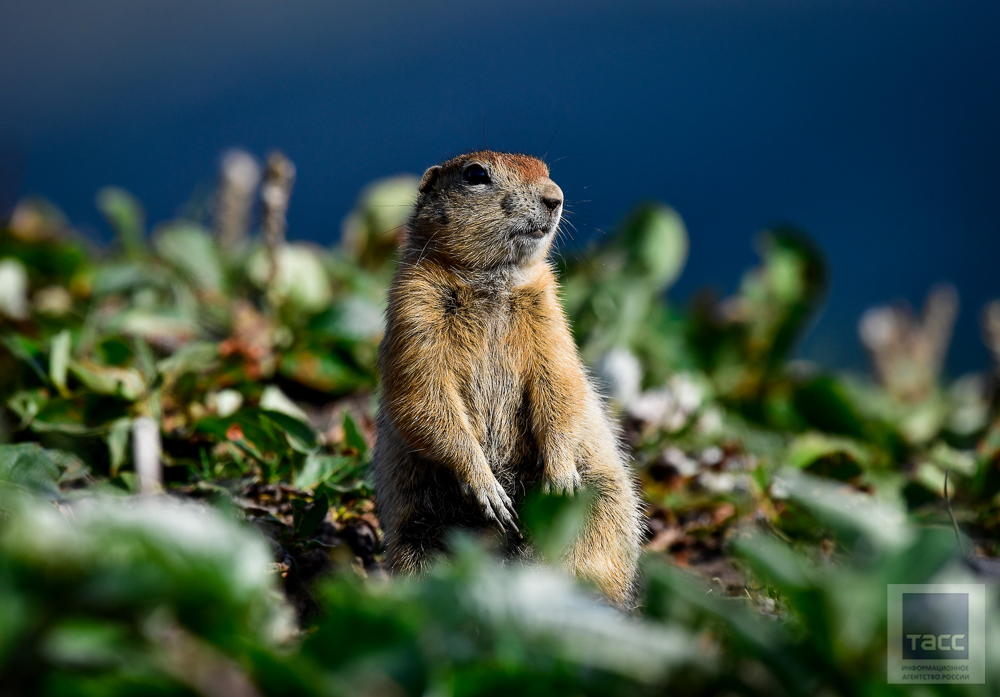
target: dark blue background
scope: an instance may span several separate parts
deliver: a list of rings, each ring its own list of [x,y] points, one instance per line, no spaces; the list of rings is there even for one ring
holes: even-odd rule
[[[686,219],[692,239],[691,260],[673,296],[681,300],[705,284],[729,291],[755,258],[751,242],[758,231],[778,221],[794,222],[812,233],[829,255],[833,280],[828,308],[804,348],[805,355],[841,365],[861,364],[855,321],[867,305],[903,297],[918,305],[931,283],[950,279],[961,292],[963,307],[950,364],[955,371],[986,366],[975,317],[985,300],[1000,295],[1000,4],[996,0],[923,2],[916,0],[878,2],[691,0],[663,3],[623,1],[348,3],[325,0],[148,0],[3,0],[0,11],[0,206],[19,194],[40,193],[60,204],[75,223],[108,236],[91,200],[101,184],[125,185],[144,201],[153,221],[173,215],[198,186],[211,182],[220,150],[239,144],[260,154],[272,147],[284,148],[299,168],[290,218],[291,236],[332,242],[359,189],[374,177],[421,169],[469,147],[487,146],[547,155],[585,236],[613,226],[632,204],[649,197],[672,203]]]

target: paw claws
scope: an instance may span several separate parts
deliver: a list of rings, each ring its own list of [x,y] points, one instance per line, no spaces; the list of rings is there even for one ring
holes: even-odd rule
[[[491,523],[505,531],[510,530],[520,535],[515,523],[516,515],[513,503],[508,495],[495,479],[491,482],[481,486],[469,485],[476,493],[475,498],[485,518]]]
[[[572,497],[582,490],[582,485],[579,473],[574,469],[571,474],[551,476],[543,481],[541,489],[544,494],[553,494]]]

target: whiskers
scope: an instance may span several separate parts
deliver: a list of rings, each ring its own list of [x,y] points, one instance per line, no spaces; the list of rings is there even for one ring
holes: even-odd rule
[[[568,158],[570,156],[568,155],[560,157],[554,160],[550,163],[546,161],[546,165],[550,168],[557,163]]]
[[[600,274],[590,257],[589,250],[579,241],[580,232],[576,224],[567,217],[575,213],[564,204],[563,215],[557,228],[553,247],[561,259],[563,267],[568,267],[571,261],[578,261],[587,266],[594,278],[598,278]],[[576,254],[574,258],[568,260],[564,250],[563,239],[568,240],[576,249]]]
[[[560,121],[552,135],[549,142],[546,147],[545,152],[541,158],[544,163],[546,160],[548,151],[555,139],[564,120],[560,120]]]

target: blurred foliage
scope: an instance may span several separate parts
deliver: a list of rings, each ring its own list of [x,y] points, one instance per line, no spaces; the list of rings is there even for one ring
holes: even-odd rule
[[[687,310],[668,299],[688,255],[687,231],[678,213],[658,203],[639,206],[614,233],[560,265],[566,308],[583,355],[611,397],[645,494],[649,523],[642,603],[630,617],[599,604],[590,591],[544,565],[498,565],[484,541],[455,536],[452,559],[421,579],[385,580],[380,569],[379,529],[368,476],[383,303],[417,184],[409,175],[377,182],[362,193],[334,248],[285,241],[285,214],[295,175],[290,161],[275,154],[265,170],[247,153],[228,152],[207,214],[158,224],[149,232],[141,205],[123,189],[103,189],[95,201],[118,237],[111,249],[97,249],[44,200],[22,201],[0,231],[0,693],[13,695],[660,694],[817,695],[910,694],[885,683],[885,584],[997,577],[1000,523],[1000,365],[949,382],[941,373],[958,303],[953,289],[935,288],[919,319],[905,306],[874,307],[858,324],[876,379],[838,373],[795,359],[796,346],[824,301],[828,272],[821,254],[802,232],[780,228],[760,235],[760,264],[728,299],[699,294]],[[528,498],[520,512],[525,529],[543,559],[557,559],[582,519],[587,499]],[[995,302],[982,312],[984,340],[1000,361],[1000,313]],[[925,694],[995,694],[1000,686],[991,670],[987,686],[926,686]],[[1000,665],[1000,637],[990,634],[990,665]],[[265,200],[254,215],[262,180]]]

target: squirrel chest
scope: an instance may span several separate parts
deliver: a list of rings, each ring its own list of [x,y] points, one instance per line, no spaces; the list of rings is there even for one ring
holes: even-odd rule
[[[535,335],[542,290],[535,288],[503,288],[487,291],[460,286],[447,288],[442,291],[441,326],[448,339],[446,345],[454,348],[453,355],[442,357],[451,363],[458,389],[474,435],[481,444],[493,470],[514,465],[518,470],[531,469],[537,454],[527,415],[528,399],[527,381],[534,351],[537,344]],[[520,471],[521,476],[531,473]]]

